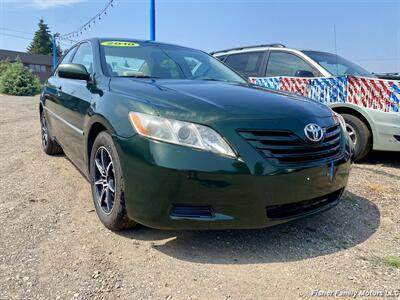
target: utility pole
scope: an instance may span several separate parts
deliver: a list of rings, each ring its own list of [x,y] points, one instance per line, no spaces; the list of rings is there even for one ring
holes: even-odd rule
[[[153,41],[155,40],[155,0],[150,0],[150,40]]]
[[[57,49],[56,38],[59,37],[60,34],[59,33],[55,33],[54,35],[53,33],[52,39],[53,55],[53,69],[55,69],[57,62]]]

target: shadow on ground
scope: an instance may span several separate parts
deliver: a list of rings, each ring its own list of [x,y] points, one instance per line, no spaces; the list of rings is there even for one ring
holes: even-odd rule
[[[195,231],[164,231],[141,227],[131,230],[120,232],[124,237],[136,240],[154,241],[154,249],[174,258],[181,260],[198,263],[225,264],[245,264],[296,261],[331,254],[357,245],[363,242],[373,235],[380,225],[380,214],[377,206],[367,199],[348,192],[346,192],[338,206],[320,215],[273,227],[257,230]],[[168,239],[164,244],[157,241]]]
[[[400,181],[400,176],[391,173],[386,171],[387,170],[374,168],[371,166],[380,165],[387,167],[396,168],[400,168],[400,152],[393,152],[373,151],[364,159],[355,165],[355,168],[376,173],[393,179],[394,180]]]
[[[387,167],[396,167],[400,168],[400,153],[398,152],[392,152],[376,151],[372,151],[368,156],[359,162],[361,164],[373,165],[380,164]]]

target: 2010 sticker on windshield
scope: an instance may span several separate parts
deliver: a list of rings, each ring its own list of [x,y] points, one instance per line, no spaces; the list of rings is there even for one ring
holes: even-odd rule
[[[134,47],[141,46],[138,44],[133,42],[117,41],[105,41],[100,43],[102,44],[100,45],[106,46],[123,47]]]

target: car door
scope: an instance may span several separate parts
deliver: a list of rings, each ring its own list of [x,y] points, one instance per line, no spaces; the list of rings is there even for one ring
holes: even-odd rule
[[[224,62],[229,66],[243,75],[249,77],[261,77],[263,72],[265,69],[265,59],[267,51],[251,51],[249,52],[245,52],[233,54],[227,56]]]
[[[261,77],[274,77],[278,76],[295,77],[314,77],[321,76],[320,72],[312,66],[302,58],[292,53],[284,51],[271,50],[268,57],[267,61],[265,74]]]
[[[57,113],[61,120],[60,125],[62,129],[62,133],[59,137],[59,141],[68,157],[81,169],[85,170],[84,156],[85,152],[84,145],[84,120],[90,107],[93,96],[91,82],[84,80],[62,78],[58,78],[58,102]],[[79,45],[70,62],[84,65],[93,79],[93,53],[90,43],[84,42]]]
[[[47,123],[50,132],[53,138],[54,138],[61,144],[62,135],[65,134],[62,127],[62,122],[59,116],[61,103],[59,98],[62,96],[61,89],[63,79],[57,76],[57,68],[50,76],[44,86],[43,94],[45,111]],[[61,60],[60,64],[70,63],[75,52],[77,47],[75,46],[65,54]]]

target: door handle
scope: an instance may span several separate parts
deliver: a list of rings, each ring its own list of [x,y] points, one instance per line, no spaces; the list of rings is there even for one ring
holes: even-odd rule
[[[57,96],[60,97],[61,95],[62,90],[62,86],[59,86],[57,89]]]

